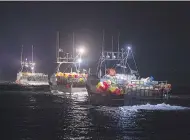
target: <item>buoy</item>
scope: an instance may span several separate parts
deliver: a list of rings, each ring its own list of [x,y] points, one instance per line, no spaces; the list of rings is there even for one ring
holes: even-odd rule
[[[120,95],[121,94],[121,90],[118,88],[117,87],[115,91],[116,95]]]
[[[110,87],[109,86],[108,83],[105,81],[103,83],[105,91],[106,90]]]

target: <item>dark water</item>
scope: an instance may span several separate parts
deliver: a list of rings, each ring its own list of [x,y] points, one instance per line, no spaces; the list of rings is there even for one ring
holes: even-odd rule
[[[149,104],[138,106],[113,107],[93,106],[89,105],[87,101],[87,93],[77,93],[70,95],[51,93],[19,93],[14,92],[10,93],[0,93],[0,125],[1,129],[0,136],[0,140],[63,140],[61,139],[69,140],[86,140],[90,139],[97,140],[142,140],[146,139],[157,140],[190,140],[190,108],[188,108],[190,100],[183,101],[179,101],[177,105],[157,104],[159,105],[149,105]]]

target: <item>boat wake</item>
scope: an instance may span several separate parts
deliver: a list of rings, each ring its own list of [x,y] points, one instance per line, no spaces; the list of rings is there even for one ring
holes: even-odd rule
[[[152,105],[147,103],[148,104],[143,105],[139,105],[129,106],[119,107],[127,110],[132,110],[136,111],[141,110],[161,110],[165,111],[169,110],[167,111],[176,110],[189,110],[190,108],[190,107],[186,107],[173,105],[163,103],[161,104]]]
[[[186,110],[190,110],[190,107],[186,107],[173,105],[165,104],[165,103],[153,105],[146,103],[148,104],[142,105],[127,106],[119,107],[107,107],[103,106],[98,108],[97,110],[106,111],[117,111],[115,110],[119,111],[123,111],[126,112],[124,111],[137,112],[142,110],[157,111],[155,110],[160,111],[158,110],[163,111],[175,111]]]

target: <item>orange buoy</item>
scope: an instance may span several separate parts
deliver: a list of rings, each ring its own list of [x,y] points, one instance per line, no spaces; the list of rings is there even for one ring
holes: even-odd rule
[[[110,68],[112,69],[107,69],[107,71],[106,71],[108,75],[113,76],[117,75],[116,74],[116,73],[115,69]]]

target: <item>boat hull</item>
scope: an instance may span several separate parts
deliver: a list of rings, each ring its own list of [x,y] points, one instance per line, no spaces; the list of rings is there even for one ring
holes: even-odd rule
[[[56,90],[67,93],[81,92],[86,92],[87,90],[86,91],[86,87],[82,86],[80,87],[69,87],[69,88],[64,85],[53,85],[55,86],[51,86],[51,90]]]
[[[14,83],[1,83],[0,86],[0,91],[50,91],[50,86],[48,85],[25,85]]]
[[[138,105],[150,103],[151,104],[156,104],[166,102],[164,103],[168,102],[169,97],[170,93],[169,91],[165,92],[164,90],[152,89],[148,88],[150,89],[144,88],[145,89],[131,88],[125,87],[124,90],[124,94],[116,95],[117,94],[112,94],[108,92],[107,93],[99,92],[98,93],[97,88],[96,86],[100,80],[95,76],[89,76],[87,80],[87,82],[86,86],[89,97],[89,100],[91,104],[96,105],[112,105],[110,106],[118,105],[122,105],[120,106],[127,105]]]
[[[92,105],[101,105],[118,106],[126,106],[137,105],[148,104],[146,103],[153,104],[166,103],[168,102],[168,98],[165,96],[160,97],[158,96],[137,96],[126,94],[118,95],[114,95],[106,93],[100,93],[89,91],[88,90],[89,100]]]

